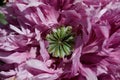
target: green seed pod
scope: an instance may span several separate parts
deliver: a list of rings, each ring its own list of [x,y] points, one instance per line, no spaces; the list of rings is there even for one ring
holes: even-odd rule
[[[53,29],[53,31],[49,32],[51,33],[47,35],[46,38],[49,43],[48,50],[49,53],[52,54],[53,57],[65,58],[63,57],[70,55],[71,52],[73,48],[74,38],[73,34],[72,33],[72,27],[70,26],[66,26],[68,27],[61,27],[57,29]]]

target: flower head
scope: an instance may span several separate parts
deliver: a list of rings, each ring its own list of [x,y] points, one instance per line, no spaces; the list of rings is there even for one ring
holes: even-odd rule
[[[0,79],[4,79],[13,76],[17,80],[69,80],[67,79],[74,80],[104,80],[108,79],[113,80],[120,80],[120,74],[119,70],[120,64],[120,16],[120,0],[93,0],[95,1],[87,0],[10,0],[5,7],[0,8],[0,12],[5,15],[5,18],[2,16],[4,20],[7,20],[8,24],[6,25],[0,24],[0,62],[2,62],[0,65]]]

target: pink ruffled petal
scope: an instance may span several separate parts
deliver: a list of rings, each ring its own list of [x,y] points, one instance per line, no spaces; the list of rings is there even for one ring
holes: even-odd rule
[[[5,62],[10,64],[13,63],[18,63],[19,64],[23,62],[24,61],[26,61],[29,56],[30,55],[26,52],[18,53],[20,52],[16,52],[7,56],[2,56],[4,57],[0,56],[0,60],[4,61]]]

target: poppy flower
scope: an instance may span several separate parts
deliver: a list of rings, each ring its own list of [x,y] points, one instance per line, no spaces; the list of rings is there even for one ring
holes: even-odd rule
[[[96,0],[94,1],[88,0],[35,0],[9,0],[5,7],[1,8],[1,12],[5,15],[8,24],[5,25],[1,24],[0,35],[0,78],[6,80],[16,79],[17,80],[64,80],[68,79],[69,80],[107,80],[105,79],[112,80],[119,80],[120,78],[119,73],[120,75],[119,69],[120,63],[119,58],[120,60],[119,54],[120,50],[120,27],[120,5],[119,7],[120,1],[116,0],[109,1],[103,0]]]

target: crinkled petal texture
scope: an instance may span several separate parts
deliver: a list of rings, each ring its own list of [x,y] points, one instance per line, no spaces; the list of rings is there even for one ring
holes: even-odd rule
[[[58,69],[54,70],[53,69],[49,69],[47,64],[46,63],[36,59],[31,59],[27,61],[26,62],[26,63],[19,66],[17,73],[18,73],[17,76],[18,76],[17,79],[20,80],[30,79],[37,80],[54,80],[58,78],[58,76],[59,78],[62,72],[62,69]]]
[[[8,22],[7,26],[0,23],[0,80],[120,80],[120,0],[93,0],[95,1],[89,0],[9,0],[7,4],[2,8],[0,8],[0,12],[4,14]],[[54,58],[48,51],[49,42],[46,40],[46,35],[56,28],[58,28],[62,26],[72,26],[72,32],[74,36],[74,41],[73,50],[71,50],[71,55],[67,56],[63,58]]]

